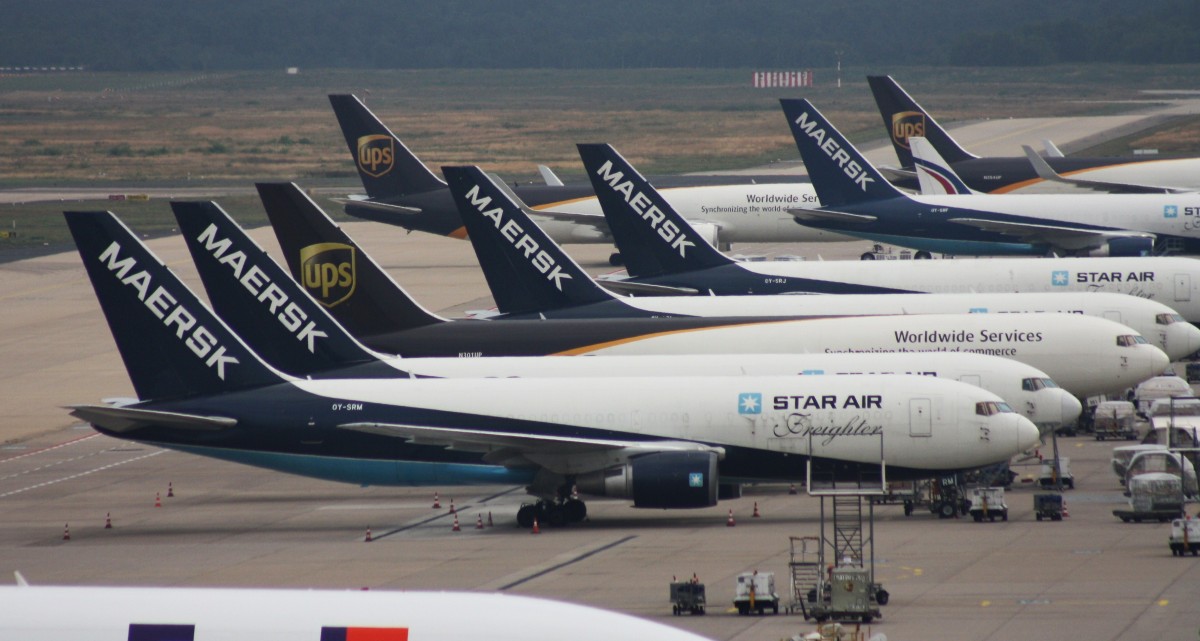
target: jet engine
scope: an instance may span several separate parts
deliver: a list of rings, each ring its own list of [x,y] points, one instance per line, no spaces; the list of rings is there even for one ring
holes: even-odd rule
[[[1153,237],[1134,237],[1117,237],[1108,239],[1106,247],[1093,251],[1088,255],[1102,257],[1140,257],[1153,255],[1154,241]]]
[[[576,486],[580,492],[597,496],[632,499],[635,508],[701,508],[716,505],[718,485],[717,453],[685,451],[651,453],[631,458],[628,463],[580,475],[576,479]]]

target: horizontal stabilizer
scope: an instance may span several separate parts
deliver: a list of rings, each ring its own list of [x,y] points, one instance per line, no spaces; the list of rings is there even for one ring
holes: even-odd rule
[[[916,171],[888,165],[881,165],[876,168],[890,180],[916,180],[918,177]]]
[[[1155,235],[1143,232],[1128,232],[1116,230],[1106,230],[1084,229],[1052,225],[970,218],[952,218],[947,221],[961,224],[987,231],[1015,236],[1027,242],[1049,244],[1068,249],[1082,249],[1098,247],[1114,238],[1155,238]]]
[[[96,426],[115,432],[128,432],[147,427],[164,427],[197,431],[219,431],[237,426],[237,419],[215,416],[206,416],[136,408],[88,405],[68,406],[71,415]]]
[[[390,213],[406,215],[415,215],[420,214],[424,211],[420,208],[404,206],[369,200],[365,200],[352,198],[333,198],[332,201],[343,205],[350,205],[360,208],[385,213]]]
[[[787,210],[789,214],[802,221],[823,221],[862,224],[877,222],[878,218],[875,216],[817,209],[809,209],[798,208]]]
[[[610,291],[618,294],[648,296],[691,296],[701,294],[700,290],[694,288],[634,282],[623,280],[597,279],[596,283]]]

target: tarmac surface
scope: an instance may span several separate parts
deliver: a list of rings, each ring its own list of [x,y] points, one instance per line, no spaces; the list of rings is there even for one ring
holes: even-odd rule
[[[799,615],[739,616],[730,609],[736,575],[747,571],[774,572],[783,605],[792,601],[788,577],[789,537],[819,535],[820,500],[777,486],[748,487],[744,496],[707,510],[637,511],[622,501],[590,500],[588,522],[535,535],[513,524],[524,490],[517,487],[360,488],[280,474],[104,437],[69,417],[62,406],[133,393],[78,256],[74,252],[0,264],[5,286],[0,292],[0,377],[7,406],[0,423],[0,571],[19,570],[34,584],[492,590],[562,599],[644,616],[717,639],[776,640],[815,629]],[[877,577],[892,597],[865,637],[882,632],[891,641],[1008,641],[1073,637],[1090,641],[1195,640],[1200,629],[1200,557],[1174,558],[1168,549],[1166,523],[1123,524],[1110,513],[1126,502],[1107,462],[1113,444],[1076,436],[1058,441],[1070,461],[1077,489],[1065,492],[1070,517],[1060,522],[1037,522],[1032,515],[1034,484],[1020,481],[1008,494],[1009,521],[977,524],[968,518],[940,520],[922,509],[907,518],[899,506],[878,506],[874,533]],[[344,225],[423,305],[451,316],[492,306],[483,278],[468,244],[366,223]],[[709,615],[672,617],[667,583],[694,574],[707,586]],[[738,246],[736,252],[855,258],[866,243],[821,246]],[[198,283],[180,237],[150,240],[150,247],[193,287]],[[574,245],[567,249],[593,273],[607,272],[608,247]],[[465,615],[446,625],[461,627],[464,638],[487,638],[487,622]],[[269,229],[251,232],[275,257],[280,255]],[[452,532],[451,499],[457,509],[462,531]],[[1019,469],[1024,481],[1038,474],[1036,465]],[[442,509],[430,508],[438,491]],[[737,526],[725,523],[731,509]]]

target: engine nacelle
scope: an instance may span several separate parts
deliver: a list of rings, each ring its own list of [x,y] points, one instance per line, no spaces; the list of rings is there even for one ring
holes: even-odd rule
[[[1109,239],[1106,247],[1092,252],[1088,255],[1103,257],[1138,257],[1149,256],[1153,254],[1154,239],[1147,237],[1118,237]]]
[[[716,505],[718,485],[718,454],[710,452],[689,451],[652,453],[631,458],[627,464],[581,475],[576,478],[576,486],[580,492],[598,496],[632,499],[636,508],[702,508]]]
[[[702,222],[695,222],[689,221],[689,223],[696,233],[706,240],[715,247],[720,247],[720,228],[717,224]]]

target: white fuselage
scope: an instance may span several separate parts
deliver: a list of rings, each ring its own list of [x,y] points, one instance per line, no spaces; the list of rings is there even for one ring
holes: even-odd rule
[[[819,203],[811,183],[792,183],[703,186],[661,189],[661,195],[691,224],[705,223],[717,226],[717,238],[721,243],[736,242],[762,243],[767,242],[800,242],[853,241],[858,239],[833,232],[798,225],[787,209],[818,207]],[[557,243],[601,242],[602,237],[593,227],[572,222],[538,217],[536,222]],[[597,197],[593,197],[538,205],[534,210],[548,210],[604,217]]]
[[[1056,313],[1077,314],[1106,318],[1130,327],[1164,351],[1174,362],[1200,349],[1200,329],[1177,318],[1174,309],[1152,300],[1121,294],[1064,292],[1060,293],[963,293],[941,294],[861,294],[790,296],[768,295],[753,296],[633,297],[625,299],[626,303],[641,310],[664,314],[698,316],[799,316],[814,315],[847,316],[903,314],[1018,313]]]
[[[1200,322],[1200,260],[1184,257],[1091,257],[1087,258],[1031,258],[963,259],[946,262],[938,260],[875,261],[750,262],[741,264],[747,270],[765,277],[779,276],[813,279],[935,293],[973,292],[982,293],[1027,292],[1101,292],[1122,293],[1149,299],[1170,306],[1190,322]]]
[[[640,443],[653,450],[656,442],[683,442],[805,455],[858,464],[879,465],[881,452],[888,466],[931,472],[978,467],[1003,462],[1039,442],[1038,429],[1015,411],[990,415],[977,415],[977,403],[1002,402],[1001,397],[966,383],[926,376],[890,375],[841,376],[608,378],[600,382],[590,379],[489,379],[485,386],[471,379],[364,380],[356,379],[294,381],[298,388],[349,407],[339,413],[338,424],[357,424],[371,407],[392,406],[538,422],[586,442],[588,429],[620,434],[620,441]],[[535,452],[538,466],[565,476],[621,463],[622,451],[584,456],[564,448]],[[469,434],[454,434],[446,438],[470,443]],[[747,398],[758,399],[748,407]]]
[[[1165,353],[1146,342],[1122,347],[1119,337],[1137,334],[1126,326],[1105,319],[1071,314],[933,314],[929,315],[832,318],[727,326],[695,331],[679,331],[589,346],[568,352],[572,354],[682,354],[733,353],[956,352],[984,353],[1014,359],[1041,369],[1072,394],[1082,397],[1121,391],[1162,372],[1170,362]]]
[[[487,628],[480,638],[496,641],[610,641],[614,639],[652,639],[666,641],[704,641],[704,637],[636,617],[565,602],[515,595],[472,592],[362,591],[251,589],[76,587],[5,587],[0,587],[0,639],[19,641],[127,641],[131,639],[217,641],[318,641],[324,638],[354,639],[354,629],[375,628],[369,638],[375,641],[457,641],[475,636],[467,632],[461,617],[468,612]]]
[[[1014,360],[982,354],[926,352],[918,354],[903,353],[839,354],[814,353],[801,355],[767,354],[737,354],[679,355],[666,358],[657,356],[613,356],[602,358],[491,357],[485,358],[409,358],[390,361],[397,369],[423,376],[460,378],[481,377],[599,377],[636,375],[641,376],[723,376],[887,374],[909,374],[935,376],[968,383],[997,394],[1019,413],[1038,425],[1054,425],[1073,422],[1081,412],[1080,402],[1067,391],[1044,380],[1050,377],[1036,368]]]

